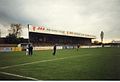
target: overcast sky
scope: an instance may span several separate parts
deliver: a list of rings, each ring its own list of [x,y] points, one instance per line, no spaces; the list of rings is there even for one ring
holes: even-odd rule
[[[76,32],[84,33],[89,34],[95,35],[98,38],[96,39],[100,39],[100,32],[103,30],[105,34],[105,39],[107,40],[120,39],[120,0],[0,0],[0,26],[12,23],[31,24],[41,26],[48,26],[54,29],[65,30]]]

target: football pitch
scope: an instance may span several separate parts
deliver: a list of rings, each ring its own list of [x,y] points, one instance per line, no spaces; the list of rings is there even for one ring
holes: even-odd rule
[[[0,80],[120,80],[120,48],[88,48],[84,49],[80,48],[77,52],[77,49],[69,49],[57,50],[57,52],[55,56],[52,55],[53,50],[39,51],[34,51],[34,54],[31,56],[26,56],[24,51],[20,52],[0,52]]]

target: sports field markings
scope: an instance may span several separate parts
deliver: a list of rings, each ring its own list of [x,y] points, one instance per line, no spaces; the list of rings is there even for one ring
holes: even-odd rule
[[[23,78],[31,80],[38,80],[38,79],[30,77],[20,75],[11,73],[5,72],[0,72],[2,74],[12,76]]]
[[[26,63],[15,65],[8,66],[2,67],[0,69],[4,69],[9,68],[20,66],[32,64],[45,62],[53,61],[57,60],[61,60],[71,58],[77,57],[81,57],[91,55],[89,54],[85,54],[83,55],[73,56],[60,58],[53,59],[45,60],[38,61],[27,63]]]

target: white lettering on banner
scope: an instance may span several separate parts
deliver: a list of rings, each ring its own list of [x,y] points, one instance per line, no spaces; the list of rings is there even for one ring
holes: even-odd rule
[[[38,27],[30,25],[29,30],[31,32],[45,33],[50,34],[54,34],[58,35],[56,34],[61,35],[74,36],[78,37],[82,37],[93,38],[97,38],[95,36],[86,34],[79,33],[67,31],[56,30],[48,28],[47,28],[43,26]]]
[[[40,47],[34,47],[33,50],[53,50],[53,46],[43,46],[45,47],[42,46]],[[63,49],[62,46],[57,46],[57,49]]]

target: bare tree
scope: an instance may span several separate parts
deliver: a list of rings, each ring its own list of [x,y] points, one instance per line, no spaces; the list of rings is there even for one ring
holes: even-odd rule
[[[11,27],[9,31],[11,31],[10,34],[13,34],[18,37],[16,38],[18,38],[21,36],[22,28],[21,24],[11,24]]]

